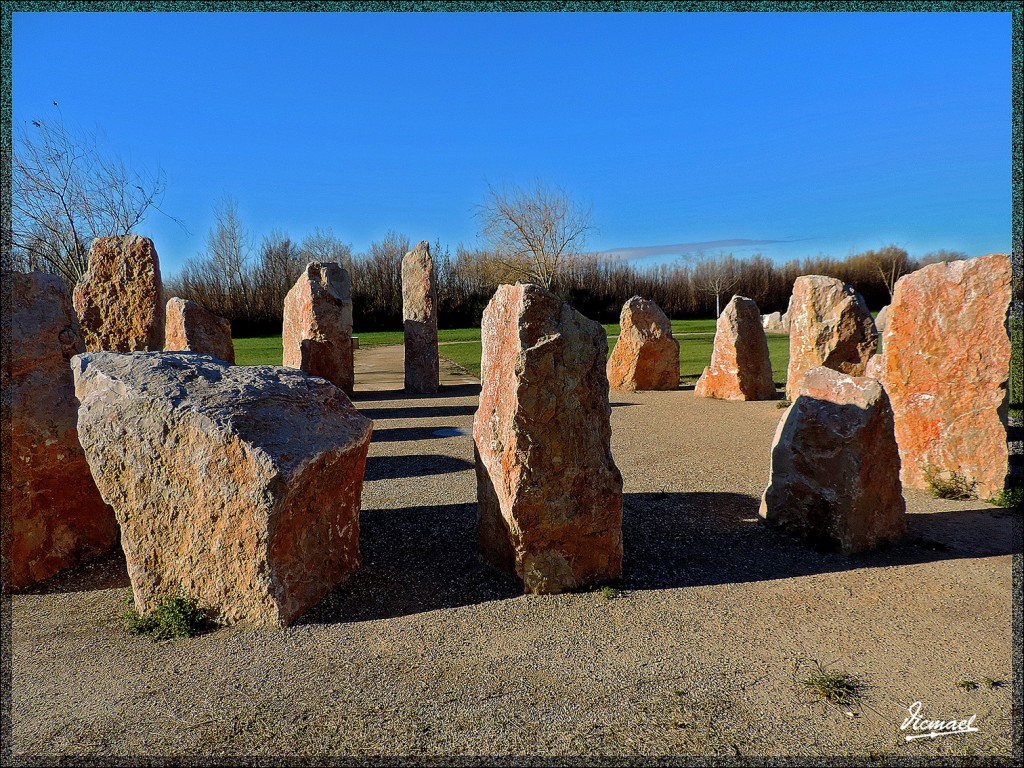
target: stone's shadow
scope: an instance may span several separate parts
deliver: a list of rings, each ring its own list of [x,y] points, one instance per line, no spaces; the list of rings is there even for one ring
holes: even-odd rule
[[[130,588],[131,584],[128,576],[125,555],[118,543],[112,551],[75,569],[60,573],[43,582],[39,582],[24,589],[14,591],[14,594],[59,594],[116,589]]]
[[[408,393],[404,389],[384,390],[356,390],[350,398],[354,403],[362,401],[385,401],[419,399],[431,399],[461,397],[478,397],[482,388],[479,383],[467,383],[465,384],[452,384],[448,385],[442,384],[437,393]]]
[[[363,510],[360,519],[360,546],[363,562],[362,567],[296,623],[301,624],[326,624],[381,619],[517,597],[523,593],[518,582],[486,565],[478,555],[476,524],[477,507],[475,503],[464,504],[424,506],[392,510]]]
[[[407,477],[418,477],[451,473],[474,469],[474,464],[465,460],[445,455],[431,454],[418,454],[399,456],[372,456],[367,459],[364,480],[369,481]]]
[[[629,407],[639,405],[638,403],[622,402],[610,402],[610,406],[613,408],[625,407]]]
[[[767,528],[758,519],[759,498],[731,493],[649,493],[624,496],[624,566],[621,587],[628,589],[658,589],[762,581],[865,568],[898,566],[954,559],[965,559],[1021,553],[1019,526],[1005,510],[986,508],[908,515],[908,532],[899,544],[863,554],[849,555],[816,551],[795,537]]]
[[[374,420],[430,418],[445,417],[474,416],[478,407],[474,405],[442,405],[434,406],[430,405],[397,407],[393,408],[358,408],[362,415]]]
[[[427,440],[447,439],[449,437],[456,437],[461,435],[438,435],[434,433],[445,428],[442,426],[428,426],[424,427],[403,427],[374,429],[371,442],[393,442]]]

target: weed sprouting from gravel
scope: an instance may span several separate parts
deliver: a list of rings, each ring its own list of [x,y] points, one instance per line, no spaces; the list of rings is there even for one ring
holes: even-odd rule
[[[1020,508],[1024,507],[1024,488],[1010,488],[1002,490],[998,495],[989,499],[988,503],[1005,508]]]
[[[843,671],[831,672],[825,670],[820,663],[816,663],[816,671],[800,681],[804,688],[817,697],[832,704],[839,706],[852,706],[860,701],[865,687],[863,682],[855,676]]]
[[[606,600],[611,600],[622,596],[622,591],[609,585],[603,585],[598,590],[600,595]]]
[[[967,691],[971,691],[975,690],[979,687],[977,682],[970,680],[961,680],[957,685],[961,688]]]
[[[1005,681],[991,678],[987,676],[983,678],[982,682],[986,689],[991,690],[1005,686]]]
[[[931,468],[924,469],[924,475],[933,496],[944,499],[961,500],[976,498],[975,488],[976,482],[968,480],[965,475],[955,470],[951,471],[947,477]]]
[[[785,399],[781,399],[783,400],[778,401],[776,405],[777,408],[780,409],[788,408],[792,404],[791,400]]]
[[[183,595],[165,599],[149,614],[140,614],[132,604],[125,613],[125,626],[130,633],[138,635],[150,635],[154,641],[166,640],[177,637],[192,637],[208,626],[208,619],[196,600]]]

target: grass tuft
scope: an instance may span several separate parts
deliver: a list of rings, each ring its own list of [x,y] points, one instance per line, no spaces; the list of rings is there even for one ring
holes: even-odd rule
[[[961,680],[957,685],[961,688],[967,691],[971,691],[975,690],[979,687],[977,682],[970,680]]]
[[[1006,488],[996,496],[989,499],[988,503],[1001,507],[1008,508],[1019,508],[1024,506],[1024,488]]]
[[[165,599],[149,614],[140,614],[132,604],[125,613],[125,627],[131,634],[142,635],[150,635],[154,641],[166,640],[176,637],[190,637],[196,635],[208,625],[207,617],[195,599],[181,595]]]
[[[788,408],[792,403],[792,401],[787,399],[783,399],[778,401],[776,405],[777,408],[780,409]]]
[[[816,671],[799,682],[809,691],[817,697],[832,704],[849,707],[857,703],[862,697],[865,686],[860,679],[846,672],[828,672],[818,662]]]
[[[606,600],[611,600],[622,596],[622,591],[609,585],[603,585],[598,590],[600,595]]]
[[[984,677],[982,682],[986,689],[991,690],[1005,686],[1005,681],[988,677]]]
[[[931,468],[926,468],[923,473],[933,496],[938,498],[956,500],[964,500],[976,498],[976,482],[968,480],[965,475],[955,470],[951,471],[948,475],[936,471]]]

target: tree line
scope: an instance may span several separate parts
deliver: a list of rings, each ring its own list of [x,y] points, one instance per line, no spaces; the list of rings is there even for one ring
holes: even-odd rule
[[[965,258],[963,253],[941,250],[922,259],[911,259],[906,250],[892,245],[838,259],[820,255],[778,264],[761,254],[741,259],[730,253],[680,258],[672,263],[648,266],[578,253],[562,260],[549,279],[550,289],[586,316],[601,322],[617,322],[622,305],[635,294],[655,301],[672,318],[714,317],[735,293],[755,300],[763,313],[786,311],[795,278],[809,273],[836,277],[858,289],[872,310],[889,303],[895,280],[929,262]],[[255,247],[245,235],[233,203],[222,204],[205,250],[187,262],[179,275],[167,281],[168,294],[194,300],[230,321],[237,336],[280,332],[284,297],[309,261],[329,261],[341,264],[350,273],[355,331],[402,330],[401,261],[414,244],[405,234],[390,232],[358,254],[327,230],[318,230],[298,241],[276,230]],[[436,241],[430,246],[437,279],[439,324],[447,328],[479,326],[482,313],[498,284],[520,277],[507,272],[507,260],[488,249],[457,245],[454,251]]]

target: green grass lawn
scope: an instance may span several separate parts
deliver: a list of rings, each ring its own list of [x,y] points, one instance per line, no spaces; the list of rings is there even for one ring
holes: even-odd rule
[[[684,383],[694,383],[709,363],[713,347],[715,320],[710,320],[673,321],[673,329],[675,333],[692,334],[680,338],[680,377]],[[440,353],[467,370],[475,377],[480,377],[481,346],[479,329],[439,330],[439,342],[456,341],[465,342],[441,347]],[[281,365],[283,353],[280,336],[234,338],[237,365]],[[773,367],[773,378],[776,384],[784,384],[788,362],[788,335],[768,334],[768,345]],[[401,332],[358,333],[360,348],[402,343],[403,336]],[[610,335],[618,333],[618,325],[605,325]],[[615,339],[609,339],[609,355],[615,343]]]

